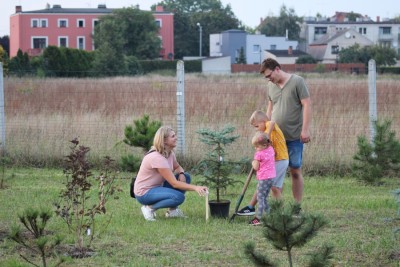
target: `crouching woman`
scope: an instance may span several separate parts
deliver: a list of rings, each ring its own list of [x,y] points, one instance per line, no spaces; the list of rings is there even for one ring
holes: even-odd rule
[[[168,208],[166,217],[185,217],[182,211],[178,207],[185,201],[185,191],[196,191],[201,197],[208,193],[208,188],[204,186],[190,185],[191,180],[190,175],[184,172],[184,170],[177,161],[174,151],[177,144],[177,136],[171,127],[165,126],[161,126],[157,131],[154,138],[152,147],[148,153],[144,156],[135,182],[134,191],[137,201],[143,205],[141,208],[144,218],[149,221],[155,221],[156,210],[163,208]]]

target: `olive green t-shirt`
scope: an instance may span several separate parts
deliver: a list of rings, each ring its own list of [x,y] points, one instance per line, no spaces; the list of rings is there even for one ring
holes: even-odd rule
[[[309,97],[309,92],[303,78],[293,73],[282,89],[274,83],[270,82],[268,84],[268,98],[272,103],[272,120],[276,122],[280,127],[287,142],[300,139],[301,129],[302,131],[303,115],[303,108],[301,102],[302,99]]]

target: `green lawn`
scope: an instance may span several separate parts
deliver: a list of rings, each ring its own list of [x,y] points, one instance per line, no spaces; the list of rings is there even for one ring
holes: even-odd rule
[[[92,247],[96,252],[94,256],[82,259],[72,259],[63,266],[251,266],[251,262],[244,254],[243,244],[248,241],[255,241],[257,249],[271,258],[280,266],[288,266],[286,252],[275,250],[262,235],[262,227],[253,227],[246,224],[250,218],[237,216],[232,224],[225,220],[210,218],[209,222],[205,222],[205,199],[192,192],[187,192],[187,198],[181,208],[189,218],[183,219],[168,219],[164,217],[164,210],[157,211],[157,222],[145,222],[140,210],[140,204],[129,197],[127,175],[122,174],[117,182],[123,187],[118,199],[110,199],[107,205],[107,213],[97,218],[98,231]],[[400,179],[384,179],[384,185],[377,187],[369,187],[361,185],[351,178],[315,177],[305,177],[305,189],[302,207],[305,212],[323,214],[329,222],[328,226],[322,229],[316,237],[302,248],[294,248],[294,266],[306,266],[308,259],[308,253],[325,243],[331,243],[335,248],[333,266],[400,266],[400,235],[394,235],[393,230],[400,227],[400,220],[395,220],[398,208],[391,192],[400,187]],[[25,251],[14,242],[6,238],[10,225],[18,222],[18,215],[27,207],[45,207],[52,208],[52,204],[57,200],[64,181],[62,170],[36,169],[7,169],[2,177],[6,179],[7,189],[0,189],[0,266],[10,266],[11,262],[18,261],[28,266],[17,254]],[[74,245],[74,236],[68,233],[66,224],[54,215],[47,230],[63,234],[65,238],[62,246]],[[229,189],[224,197],[231,200],[231,215],[234,209],[242,186],[238,185]],[[286,201],[292,201],[290,178],[285,178],[284,197]],[[241,206],[248,202],[254,190],[256,181],[252,181]],[[244,182],[246,174],[240,176]],[[209,199],[213,198],[212,191]]]

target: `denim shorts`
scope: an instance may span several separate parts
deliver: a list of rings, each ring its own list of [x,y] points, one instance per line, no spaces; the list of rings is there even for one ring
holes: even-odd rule
[[[281,160],[275,161],[276,176],[274,179],[273,183],[273,187],[280,188],[282,188],[283,187],[284,179],[285,178],[288,166],[289,160],[285,159],[286,160]]]
[[[292,141],[286,141],[287,147],[288,147],[289,159],[289,167],[294,168],[292,169],[297,169],[301,168],[302,164],[302,157],[304,144],[299,140],[296,140]]]

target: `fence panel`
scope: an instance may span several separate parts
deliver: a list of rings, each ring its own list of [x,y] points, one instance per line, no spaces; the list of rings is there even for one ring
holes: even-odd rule
[[[177,125],[177,81],[175,77],[153,76],[94,79],[50,79],[5,77],[6,146],[8,155],[21,164],[50,165],[63,159],[69,152],[69,141],[78,136],[83,145],[91,147],[93,158],[100,159],[107,154],[117,160],[126,152],[142,153],[121,143],[125,126],[147,114],[154,120],[160,120],[165,125],[170,125],[176,129]],[[328,168],[334,169],[349,165],[356,150],[357,135],[369,135],[368,96],[368,77],[364,75],[356,76],[337,74],[337,76],[312,74],[304,77],[311,93],[313,111],[312,134],[312,141],[305,146],[304,163],[305,170],[322,171]],[[247,120],[255,109],[266,110],[266,81],[262,77],[249,74],[219,75],[208,76],[192,74],[185,74],[185,124],[186,158],[193,162],[201,158],[205,150],[205,146],[199,143],[196,131],[204,127],[217,128],[227,124],[235,126],[240,137],[230,151],[234,157],[251,157],[253,153],[250,141],[254,131]],[[392,127],[399,137],[400,114],[399,110],[400,96],[400,82],[392,76],[378,77],[377,86],[377,101],[378,119],[389,119],[393,120]]]

